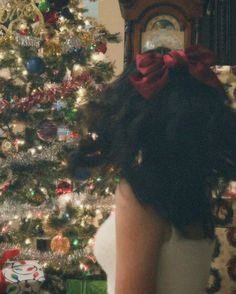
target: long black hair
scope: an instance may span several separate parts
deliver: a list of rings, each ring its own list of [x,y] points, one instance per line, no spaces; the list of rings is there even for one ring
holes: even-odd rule
[[[87,139],[82,141],[79,149],[71,158],[74,166],[98,165],[104,168],[113,166],[118,168],[122,177],[129,182],[137,198],[142,205],[150,205],[156,209],[159,214],[169,221],[184,234],[187,225],[194,223],[201,224],[206,237],[214,238],[214,226],[212,212],[212,193],[222,192],[222,187],[226,187],[228,182],[236,177],[236,139],[234,134],[236,127],[236,113],[230,106],[229,98],[225,92],[206,85],[192,77],[185,67],[170,70],[168,84],[149,101],[145,100],[134,88],[128,78],[130,74],[135,72],[135,66],[133,62],[118,79],[108,86],[104,92],[90,99],[88,103],[79,112],[79,124],[85,126],[86,130],[98,134],[97,140]]]

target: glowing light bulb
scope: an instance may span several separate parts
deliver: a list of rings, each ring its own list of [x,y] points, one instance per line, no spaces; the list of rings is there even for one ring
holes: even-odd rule
[[[31,155],[35,155],[36,151],[36,149],[35,148],[30,148],[28,151]]]
[[[81,87],[76,91],[78,92],[76,92],[78,99],[80,98],[84,98],[86,96],[87,92],[87,90],[85,88]]]
[[[89,26],[90,25],[90,21],[89,20],[85,20],[85,22],[84,22],[86,26]]]
[[[26,246],[27,245],[30,245],[31,243],[30,237],[29,239],[28,237],[25,241]]]
[[[32,217],[32,213],[30,211],[27,215],[27,219],[31,219]]]
[[[3,229],[0,231],[4,234],[8,232],[8,228],[9,227],[5,226],[1,228]]]
[[[80,269],[84,271],[87,271],[88,270],[88,266],[82,263],[80,263]]]

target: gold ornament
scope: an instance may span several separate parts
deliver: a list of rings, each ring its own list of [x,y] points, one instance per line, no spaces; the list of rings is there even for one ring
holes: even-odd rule
[[[70,240],[66,237],[61,234],[63,233],[60,233],[54,237],[51,241],[50,247],[53,252],[58,255],[64,255],[68,253],[70,249]]]
[[[10,43],[10,37],[7,35],[3,36],[1,36],[0,39],[0,46],[3,46]]]
[[[79,76],[85,71],[85,67],[80,65],[81,64],[76,64],[73,66],[72,73],[72,77],[75,78]]]
[[[80,37],[79,35],[80,39],[80,40],[82,44],[81,48],[82,47],[85,47],[90,45],[92,42],[92,34],[88,32],[81,32]]]
[[[3,141],[1,145],[1,148],[2,152],[6,154],[10,154],[14,152],[15,150],[15,148],[12,142],[6,139],[4,140]]]
[[[61,44],[58,44],[54,42],[47,42],[44,47],[43,52],[44,57],[57,56],[61,55],[62,53],[62,49],[60,45]]]
[[[24,121],[17,120],[13,120],[12,125],[12,131],[14,134],[23,133],[25,131],[26,125]]]

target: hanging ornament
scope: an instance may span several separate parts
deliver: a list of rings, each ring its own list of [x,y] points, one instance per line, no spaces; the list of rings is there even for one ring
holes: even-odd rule
[[[74,141],[79,140],[80,136],[79,133],[75,132],[71,132],[69,136],[70,137],[70,141]]]
[[[37,134],[40,140],[47,142],[51,142],[56,138],[57,134],[57,127],[53,122],[49,120],[46,120],[42,122],[37,131]]]
[[[41,0],[38,5],[39,10],[43,13],[48,13],[50,10],[50,5],[48,1],[46,0]]]
[[[108,59],[106,55],[100,52],[95,52],[91,55],[91,59],[93,63],[97,63],[101,62],[108,63],[109,60]]]
[[[20,27],[19,34],[23,36],[24,36],[28,35],[28,31],[29,33],[28,27],[24,24],[23,23]]]
[[[60,56],[62,54],[62,50],[61,45],[53,41],[49,41],[45,43],[43,50],[43,55],[44,57],[55,56]]]
[[[72,72],[72,77],[75,78],[79,76],[85,71],[85,67],[84,67],[79,64],[75,64],[73,67]]]
[[[26,127],[26,123],[24,121],[18,120],[13,120],[12,122],[11,129],[12,127],[12,132],[15,134],[23,133],[24,132]]]
[[[56,191],[57,195],[65,194],[70,193],[74,190],[73,189],[71,181],[68,179],[60,181],[59,181],[56,187]]]
[[[72,193],[74,192],[70,193],[64,194],[56,199],[57,206],[59,207],[60,211],[61,211],[65,210],[66,206],[70,203],[73,204],[73,207],[77,207],[82,204],[81,203],[80,197],[78,193]]]
[[[1,151],[5,154],[10,154],[14,152],[15,151],[15,147],[13,143],[10,141],[6,139],[4,140],[3,141],[1,145]]]
[[[68,253],[70,249],[70,240],[66,237],[61,234],[63,233],[60,233],[54,237],[51,241],[50,247],[53,252],[58,255],[64,255]]]
[[[45,64],[43,60],[41,58],[37,57],[34,57],[30,58],[27,62],[26,67],[29,74],[35,74],[39,75],[43,73],[45,70]]]
[[[105,54],[107,51],[107,44],[102,42],[98,42],[97,44],[96,42],[96,46],[95,51],[101,53]]]
[[[55,11],[51,11],[45,14],[44,15],[44,19],[45,23],[52,24],[54,24],[58,21],[59,17],[57,12]]]

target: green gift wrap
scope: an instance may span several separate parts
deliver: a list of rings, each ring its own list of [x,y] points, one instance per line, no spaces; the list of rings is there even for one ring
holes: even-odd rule
[[[67,294],[107,294],[107,283],[106,281],[96,280],[67,280],[66,285]]]

